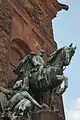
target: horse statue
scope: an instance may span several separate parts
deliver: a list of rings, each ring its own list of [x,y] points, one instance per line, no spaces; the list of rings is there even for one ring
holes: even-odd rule
[[[49,103],[49,105],[51,101],[52,91],[56,92],[58,94],[63,94],[67,88],[68,86],[68,78],[65,76],[64,75],[63,70],[64,72],[64,67],[68,66],[69,65],[73,55],[74,55],[76,47],[75,46],[74,48],[72,43],[68,46],[66,46],[56,50],[56,51],[51,53],[48,58],[45,62],[39,65],[38,63],[35,68],[34,64],[33,66],[33,70],[32,68],[33,60],[32,60],[34,56],[36,59],[36,55],[32,53],[28,54],[20,63],[19,68],[18,66],[18,71],[22,68],[24,68],[23,77],[23,84],[25,79],[26,82],[29,78],[29,92],[38,102],[42,104],[43,102],[43,93],[49,91],[50,91],[50,95],[49,99],[50,97]],[[64,81],[64,86],[62,89],[60,86]],[[36,61],[35,64],[39,62],[37,61]],[[41,77],[43,79],[38,79]],[[42,59],[41,60],[42,62]],[[26,77],[27,76],[29,77]],[[60,89],[57,89],[58,88]]]
[[[33,103],[36,107],[42,108],[43,98],[44,91],[45,92],[50,91],[50,97],[49,104],[50,106],[51,102],[52,91],[56,92],[58,94],[63,94],[66,89],[67,89],[68,85],[68,78],[65,76],[64,75],[63,70],[64,72],[64,67],[69,65],[73,55],[74,55],[76,47],[72,47],[74,46],[71,44],[68,46],[66,46],[59,49],[54,52],[51,53],[48,58],[42,65],[38,65],[35,71],[35,68],[33,68],[30,73],[28,71],[29,85],[29,90],[27,91],[24,87],[24,79],[27,78],[26,75],[27,70],[29,70],[31,66],[32,64],[32,58],[36,55],[32,53],[28,54],[28,55],[24,61],[25,62],[24,66],[23,67],[21,63],[20,66],[26,69],[23,70],[26,71],[21,73],[21,79],[23,80],[20,80],[20,73],[18,77],[20,81],[19,80],[19,84],[16,84],[16,85],[18,89],[16,92],[16,90],[12,90],[16,87],[12,87],[14,88],[10,90],[8,90],[2,87],[0,87],[0,95],[2,99],[0,99],[0,108],[3,113],[5,113],[5,108],[10,104],[8,103],[12,101],[18,102],[16,101],[20,96],[20,101],[16,104],[15,104],[16,106],[13,105],[12,110],[15,115],[17,114],[17,111],[22,112],[23,115],[26,108],[28,108],[30,109]],[[60,86],[64,81],[64,86],[62,89]],[[43,79],[39,79],[39,77],[40,73]],[[26,65],[28,65],[28,68],[24,67]],[[57,92],[57,88],[59,88],[58,90]],[[47,105],[44,105],[43,107],[45,106]],[[22,110],[22,111],[19,110],[23,109]],[[29,66],[30,63],[30,67]],[[4,103],[3,101],[4,99]],[[11,102],[13,103],[15,102]],[[11,107],[10,108],[11,110]],[[9,111],[8,112],[9,114]]]
[[[37,72],[38,73],[34,72],[33,73],[30,78],[29,81],[29,89],[30,89],[29,91],[34,94],[35,99],[39,102],[43,102],[43,93],[48,91],[49,89],[50,91],[50,96],[49,105],[51,101],[52,92],[53,88],[55,92],[56,91],[57,94],[63,94],[66,89],[67,89],[68,85],[68,78],[65,76],[64,75],[63,70],[64,72],[64,67],[68,66],[69,65],[73,55],[74,55],[76,47],[73,47],[71,43],[69,46],[66,46],[59,49],[54,52],[52,52],[49,56],[47,60],[43,65],[42,70],[43,78],[42,80],[38,80],[38,76],[39,68]],[[59,87],[64,81],[64,86],[63,88]],[[57,92],[57,88],[61,88],[58,90]]]

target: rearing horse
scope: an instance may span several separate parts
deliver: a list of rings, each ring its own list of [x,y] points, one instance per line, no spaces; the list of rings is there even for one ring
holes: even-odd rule
[[[52,52],[46,62],[44,63],[42,71],[44,78],[44,79],[39,81],[38,79],[37,81],[37,77],[34,76],[37,76],[38,72],[36,73],[34,72],[31,77],[29,81],[30,87],[29,86],[31,93],[33,93],[35,98],[38,102],[42,102],[39,100],[43,100],[41,99],[40,99],[42,94],[45,92],[47,92],[49,90],[53,91],[51,90],[54,89],[61,85],[64,80],[64,87],[59,89],[58,93],[62,94],[66,89],[68,86],[68,78],[65,76],[64,75],[63,70],[64,72],[64,67],[69,65],[72,57],[74,55],[76,47],[73,47],[71,43],[69,46],[63,47],[59,49],[54,52]]]

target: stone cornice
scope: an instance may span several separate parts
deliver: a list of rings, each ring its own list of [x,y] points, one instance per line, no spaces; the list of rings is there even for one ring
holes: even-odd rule
[[[60,3],[56,0],[51,0],[53,5],[54,5],[57,10],[58,11],[63,10],[61,9],[68,11],[69,7],[68,5]],[[53,3],[53,1],[54,1],[54,2]]]
[[[32,3],[33,3],[38,6],[41,10],[42,12],[43,10],[44,15],[48,17],[49,21],[50,20],[55,17],[57,13],[57,9],[55,7],[52,3],[51,1],[45,0],[34,0],[34,2],[33,2],[30,0],[28,0]]]
[[[47,43],[49,43],[52,47],[52,44],[55,48],[56,45],[55,40],[53,43],[52,33],[51,26],[48,26],[52,23],[48,23],[52,18],[56,16],[57,12],[58,11],[62,9],[68,10],[68,6],[60,3],[58,2],[56,1],[58,0],[49,0],[51,1],[45,0],[32,0],[34,1],[30,0],[26,0],[26,1],[29,2],[30,6],[29,7],[24,4],[24,2],[25,0],[11,0],[4,1],[6,0],[2,0],[3,2],[4,4],[4,2],[7,3],[7,2],[8,1],[9,5],[10,4],[9,8],[11,5],[13,10],[14,9],[21,17],[25,22],[31,24],[32,26],[32,27],[37,34],[41,37],[44,42],[47,41]],[[5,30],[8,32],[9,35],[9,33],[8,30],[6,30],[7,29],[9,28],[7,27]],[[1,26],[3,25],[2,23]]]
[[[55,17],[56,17],[57,12],[63,9],[67,11],[69,7],[68,6],[68,5],[60,3],[56,0],[49,0],[51,1],[47,0],[42,0],[38,1],[40,0],[35,0],[35,1],[40,8],[44,11],[45,11],[45,12],[50,19],[50,20]]]

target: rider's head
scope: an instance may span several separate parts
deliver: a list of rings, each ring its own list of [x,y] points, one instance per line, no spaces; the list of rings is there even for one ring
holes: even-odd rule
[[[38,53],[39,56],[42,57],[44,56],[44,50],[42,49],[40,49]]]
[[[22,86],[22,82],[24,81],[20,80],[18,81],[14,84],[13,89],[17,89],[21,87]]]

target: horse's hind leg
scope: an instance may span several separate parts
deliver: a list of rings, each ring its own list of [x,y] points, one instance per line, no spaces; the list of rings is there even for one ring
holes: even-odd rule
[[[52,99],[53,95],[52,89],[50,89],[49,92],[49,107],[51,108]]]

